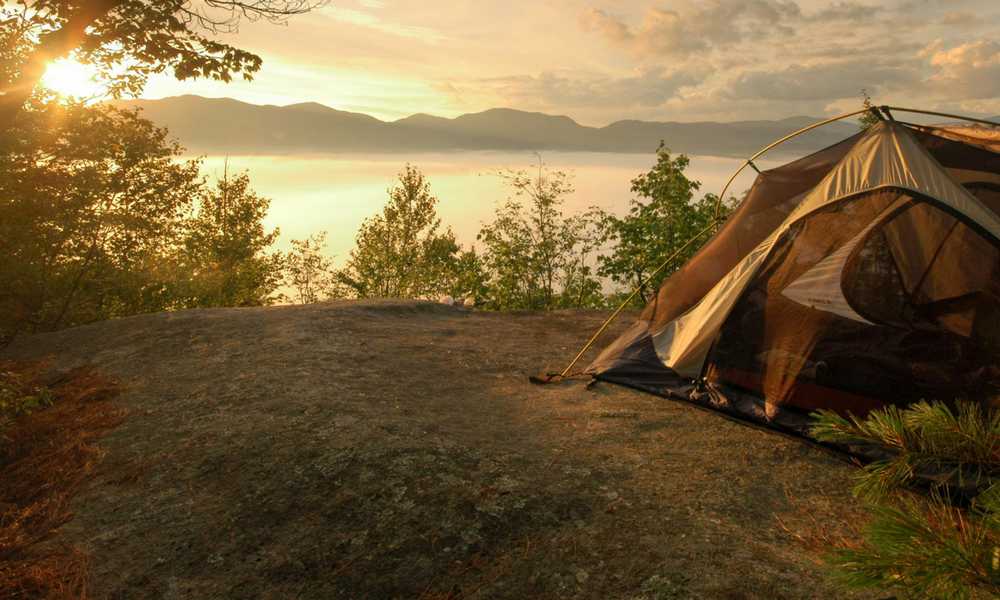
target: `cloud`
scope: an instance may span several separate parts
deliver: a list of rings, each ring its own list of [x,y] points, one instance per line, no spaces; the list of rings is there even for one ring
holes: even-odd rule
[[[824,114],[825,101],[805,101],[752,99],[739,97],[728,86],[716,86],[704,91],[700,90],[672,98],[665,107],[673,115],[684,115],[686,120],[713,121],[724,122],[742,120],[754,120],[764,118],[781,118],[798,115],[813,115]],[[646,117],[655,120],[665,120],[662,115],[651,114]],[[860,92],[856,104],[860,105]]]
[[[934,91],[948,98],[957,99],[978,99],[994,97],[1000,95],[1000,43],[993,40],[983,39],[963,44],[949,50],[943,50],[939,41],[932,45],[933,53],[930,57],[930,65],[936,72],[926,80]]]
[[[352,27],[373,30],[378,36],[392,36],[411,39],[418,39],[422,41],[443,42],[449,38],[436,29],[397,22],[393,20],[387,20],[379,14],[386,12],[386,5],[381,2],[370,0],[360,0],[358,3],[361,10],[341,6],[333,10],[327,10],[321,14],[334,21],[339,21]]]
[[[885,10],[883,7],[866,5],[855,2],[840,2],[836,4],[832,4],[812,15],[812,19],[822,21],[838,20],[839,21],[851,21],[861,23],[868,22],[877,14]]]
[[[959,105],[991,114],[1000,97],[1000,24],[982,0],[556,0],[509,0],[493,3],[465,0],[434,4],[399,0],[331,0],[330,7],[291,19],[287,28],[247,22],[238,44],[265,57],[264,69],[253,86],[239,83],[217,89],[204,82],[177,84],[174,93],[230,94],[279,104],[309,100],[393,118],[417,112],[452,115],[500,106],[562,114],[600,125],[627,118],[662,120],[775,118],[797,114],[821,115],[860,107],[860,88],[866,88],[880,103],[962,111]]]
[[[536,108],[563,107],[605,108],[612,107],[658,107],[666,105],[681,89],[698,85],[709,77],[709,71],[697,72],[657,67],[637,67],[631,77],[589,79],[573,78],[559,75],[552,71],[544,71],[539,76],[522,75],[483,79],[462,85],[443,83],[436,88],[466,102],[470,96],[493,96],[502,100],[500,105]]]
[[[741,72],[730,80],[729,85],[736,98],[750,100],[797,101],[831,101],[837,99],[858,97],[863,87],[873,94],[875,90],[912,89],[921,86],[920,66],[917,62],[906,60],[888,60],[883,57],[878,60],[859,58],[834,62],[802,65],[793,64],[781,70],[769,71]]]
[[[620,47],[635,61],[651,56],[685,60],[693,55],[702,54],[716,48],[726,48],[745,40],[761,39],[772,35],[789,36],[794,34],[794,30],[783,22],[801,15],[798,5],[792,1],[764,0],[715,0],[708,2],[697,2],[690,0],[678,0],[668,9],[649,6],[640,24],[634,27],[628,25],[622,17],[594,8],[582,9],[579,16],[580,25],[586,30],[599,32],[610,44]]]
[[[974,115],[978,114],[993,117],[1000,116],[1000,99],[993,98],[974,101],[965,101],[958,104],[958,111],[968,114]]]
[[[949,11],[942,22],[946,25],[962,28],[970,28],[978,25],[979,19],[972,15],[961,11]]]

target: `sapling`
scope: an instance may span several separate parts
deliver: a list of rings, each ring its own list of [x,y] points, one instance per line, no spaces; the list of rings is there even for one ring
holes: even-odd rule
[[[42,406],[51,404],[51,394],[47,388],[39,386],[32,387],[26,385],[20,375],[11,371],[2,371],[0,375],[0,437],[9,428],[14,417],[18,413],[29,414]]]

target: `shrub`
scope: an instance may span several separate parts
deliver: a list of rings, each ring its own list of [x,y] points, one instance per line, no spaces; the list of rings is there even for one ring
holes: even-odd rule
[[[1,371],[0,376],[0,436],[8,429],[15,416],[19,413],[29,414],[42,406],[51,404],[51,393],[46,387],[33,387],[26,385],[20,375],[11,371]]]

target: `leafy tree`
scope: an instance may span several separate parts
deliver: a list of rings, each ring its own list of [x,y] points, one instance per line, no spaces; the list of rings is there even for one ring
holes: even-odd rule
[[[549,172],[539,158],[537,171],[533,174],[523,170],[516,171],[509,169],[493,172],[515,191],[515,196],[527,199],[524,203],[510,198],[504,206],[497,207],[495,220],[482,228],[477,237],[485,245],[482,260],[489,279],[486,289],[491,307],[499,309],[550,309],[563,307],[592,305],[601,285],[593,276],[585,258],[603,241],[596,225],[605,216],[596,208],[586,215],[564,219],[559,207],[564,197],[573,192],[568,175],[561,172]]]
[[[417,264],[420,271],[420,278],[428,282],[423,295],[433,298],[445,295],[450,295],[457,299],[481,297],[484,293],[486,276],[474,247],[467,251],[463,250],[455,235],[449,228],[442,234],[428,240],[423,244],[421,261]]]
[[[335,271],[332,267],[332,258],[323,255],[322,250],[327,246],[325,242],[327,231],[323,231],[304,240],[290,240],[294,250],[285,255],[285,283],[296,290],[298,301],[303,305],[343,296],[344,291]]]
[[[700,182],[690,180],[683,174],[690,161],[683,153],[674,158],[661,140],[657,153],[657,162],[650,171],[632,180],[631,191],[638,195],[640,199],[632,199],[628,215],[620,219],[610,214],[602,224],[609,239],[617,242],[611,254],[601,256],[598,274],[633,288],[639,288],[667,258],[678,252],[696,235],[714,222],[717,196],[709,194],[694,202],[694,193],[700,189]],[[649,288],[654,289],[697,251],[707,237],[690,245],[650,282]],[[731,197],[723,205],[723,214],[732,209],[737,202]],[[643,305],[648,301],[645,290],[640,290],[640,298]]]
[[[873,514],[862,530],[864,540],[859,544],[843,544],[830,550],[827,559],[838,567],[834,577],[848,588],[889,588],[901,598],[969,599],[1000,596],[1000,412],[971,402],[957,401],[952,409],[947,404],[921,401],[905,409],[891,407],[871,413],[866,419],[846,418],[831,412],[818,412],[812,432],[822,441],[867,446],[874,444],[887,449],[890,458],[869,464],[857,478],[854,494],[865,500]],[[968,501],[962,508],[955,504],[956,495]],[[914,488],[926,489],[925,495],[911,492]]]
[[[205,186],[198,161],[177,161],[181,149],[167,138],[167,132],[132,112],[101,106],[49,104],[25,111],[9,135],[0,140],[0,343],[20,333],[42,332],[122,316],[192,306],[226,306],[268,303],[280,275],[280,256],[263,254],[278,233],[265,234],[261,222],[268,204],[249,190],[248,176],[224,177],[213,190]]]
[[[0,141],[0,339],[22,332],[46,331],[113,317],[173,307],[170,280],[184,213],[200,186],[198,161],[177,162],[179,147],[166,139],[166,132],[131,112],[104,107],[63,106],[51,102],[40,109],[26,111],[10,134]]]
[[[466,285],[475,286],[475,253],[463,253],[450,228],[439,234],[441,222],[436,213],[437,198],[431,195],[429,183],[417,168],[407,165],[395,184],[388,190],[389,200],[380,213],[365,220],[356,238],[356,248],[351,250],[348,262],[341,274],[341,281],[353,289],[357,297],[368,298],[372,297],[413,298],[449,294],[459,297],[474,290],[462,288]]]
[[[879,123],[881,120],[874,111],[875,106],[871,98],[867,93],[865,89],[862,89],[861,92],[863,99],[862,107],[869,111],[859,115],[858,120],[859,128],[863,131]]]
[[[242,20],[266,19],[275,23],[322,5],[323,0],[15,0],[0,8],[0,20],[3,24],[4,58],[8,58],[0,84],[0,135],[6,131],[34,89],[49,63],[74,53],[78,60],[97,65],[108,82],[112,93],[138,93],[149,73],[170,69],[179,80],[204,76],[227,82],[237,73],[248,79],[262,66],[260,57],[209,37],[214,33],[235,31]]]
[[[598,208],[591,208],[588,212],[572,216],[565,220],[565,228],[574,244],[564,265],[561,278],[562,290],[558,305],[567,308],[600,307],[605,305],[606,301],[601,280],[596,275],[594,269],[590,263],[592,255],[608,240],[602,230],[602,225],[608,216]]]
[[[276,299],[271,295],[280,285],[284,259],[279,252],[269,253],[265,250],[273,244],[279,234],[279,229],[266,234],[263,221],[270,203],[269,199],[258,196],[250,187],[249,175],[245,173],[230,177],[227,168],[216,183],[215,188],[203,188],[197,200],[197,208],[187,224],[188,230],[181,258],[186,280],[185,307],[259,306],[272,304]]]

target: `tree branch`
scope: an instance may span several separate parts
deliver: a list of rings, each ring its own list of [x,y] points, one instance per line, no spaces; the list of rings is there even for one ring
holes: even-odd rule
[[[0,98],[0,136],[5,135],[8,130],[44,74],[48,63],[66,55],[80,45],[86,34],[86,30],[115,8],[124,3],[125,0],[89,0],[82,3],[81,8],[70,16],[61,28],[41,35],[38,43],[18,70],[18,74]]]

